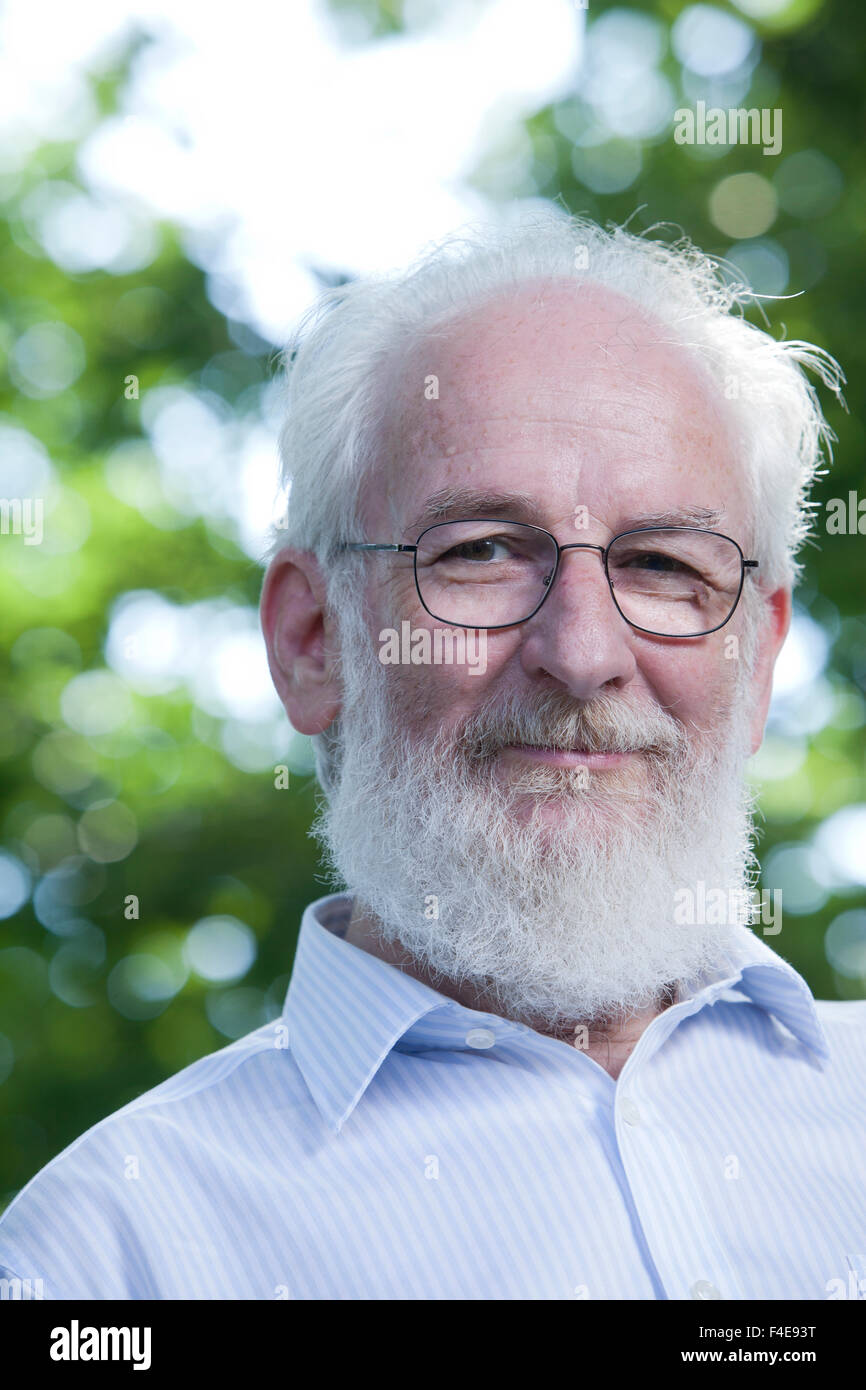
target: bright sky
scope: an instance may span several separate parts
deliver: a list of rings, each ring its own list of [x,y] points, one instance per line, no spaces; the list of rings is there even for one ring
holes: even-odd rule
[[[408,36],[355,43],[319,0],[248,0],[241,9],[193,0],[89,0],[82,6],[58,6],[54,0],[8,0],[0,24],[0,123],[13,129],[9,162],[41,138],[87,131],[92,117],[82,73],[120,49],[137,24],[158,37],[138,56],[119,116],[99,125],[81,146],[80,170],[95,194],[130,194],[142,208],[190,228],[192,254],[229,282],[237,296],[235,317],[246,317],[277,344],[285,342],[293,322],[316,292],[307,262],[363,273],[407,263],[427,241],[484,212],[486,203],[463,184],[480,155],[521,117],[573,90],[585,13],[569,0],[533,0],[530,17],[525,0],[414,5],[421,28]]]

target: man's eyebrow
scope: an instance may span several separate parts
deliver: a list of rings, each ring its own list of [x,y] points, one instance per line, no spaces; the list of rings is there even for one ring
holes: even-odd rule
[[[488,490],[482,491],[466,487],[440,489],[429,497],[418,514],[407,524],[409,530],[431,524],[443,519],[450,513],[454,519],[472,519],[483,517],[510,519],[520,516],[526,518],[539,516],[538,499],[522,492]]]
[[[652,527],[679,526],[713,527],[721,520],[725,513],[723,508],[718,509],[687,505],[664,510],[640,514],[625,518],[620,522],[619,530],[623,531],[635,528]]]

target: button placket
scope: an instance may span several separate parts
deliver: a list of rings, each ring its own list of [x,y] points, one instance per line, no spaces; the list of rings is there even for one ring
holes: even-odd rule
[[[618,1109],[623,1122],[631,1127],[638,1127],[642,1122],[642,1115],[638,1106],[631,1096],[627,1095],[618,1100]]]
[[[697,1195],[671,1181],[672,1172],[688,1173],[692,1158],[683,1151],[675,1129],[663,1123],[650,1123],[655,1111],[643,1093],[651,1079],[652,1067],[643,1078],[641,1107],[628,1091],[616,1097],[614,1111],[622,1123],[618,1126],[620,1158],[637,1218],[643,1231],[660,1279],[672,1298],[689,1298],[700,1301],[720,1301],[737,1296],[737,1282],[724,1255],[719,1260],[718,1237],[712,1235],[713,1220],[695,1220],[693,1208],[700,1199]],[[672,1250],[667,1228],[670,1222],[660,1219],[658,1208],[659,1193],[668,1193],[670,1212],[681,1208],[681,1220],[674,1223],[680,1235],[681,1250]],[[718,1283],[705,1277],[694,1278],[702,1272],[713,1274]]]

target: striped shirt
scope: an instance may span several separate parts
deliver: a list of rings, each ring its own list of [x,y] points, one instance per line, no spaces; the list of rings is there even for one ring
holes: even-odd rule
[[[746,927],[735,967],[705,981],[649,1024],[616,1081],[582,1050],[496,1015],[470,1010],[343,939],[352,899],[332,894],[306,908],[285,1007],[279,1018],[175,1075],[88,1130],[29,1181],[0,1220],[0,1269],[7,1297],[107,1299],[866,1299],[866,1002],[815,1002],[802,977]]]

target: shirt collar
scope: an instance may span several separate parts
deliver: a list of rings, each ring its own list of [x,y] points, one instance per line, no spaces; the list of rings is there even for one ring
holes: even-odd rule
[[[334,1128],[339,1130],[394,1045],[415,1021],[452,1001],[396,967],[343,940],[351,913],[351,896],[333,893],[309,905],[303,914],[294,964],[283,1013],[288,1032],[289,1046],[321,1115]]]
[[[518,1033],[530,1031],[497,1016],[468,1009],[393,965],[343,940],[351,916],[352,896],[333,893],[310,904],[303,913],[291,979],[283,1011],[290,1049],[321,1116],[338,1132],[392,1049],[434,1011],[438,1011],[435,1045],[457,1047],[464,1043],[467,1030],[490,1021],[499,1030],[504,1026]],[[711,1002],[732,986],[782,1022],[801,1042],[824,1058],[830,1054],[811,991],[801,976],[748,928],[744,928],[726,968],[711,980],[704,980],[677,1003],[691,999],[697,1008]],[[443,1026],[450,1017],[454,1027]]]
[[[819,1018],[815,999],[807,983],[797,971],[749,928],[743,927],[738,930],[736,948],[730,953],[730,972],[721,972],[717,980],[704,987],[708,1000],[717,997],[724,989],[733,987],[780,1022],[804,1045],[825,1061],[830,1057],[830,1051],[825,1032]]]

